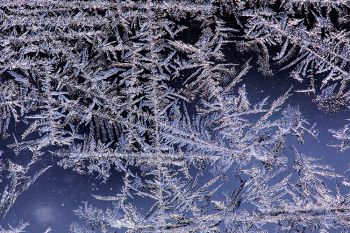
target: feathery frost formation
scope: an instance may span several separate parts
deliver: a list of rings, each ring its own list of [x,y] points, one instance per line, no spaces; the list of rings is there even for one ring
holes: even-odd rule
[[[0,4],[1,34],[0,81],[0,120],[1,142],[15,136],[15,142],[8,145],[17,155],[23,151],[33,154],[28,165],[16,164],[6,157],[0,162],[1,182],[7,185],[1,191],[0,216],[5,216],[17,197],[50,167],[33,172],[31,167],[45,156],[53,156],[59,159],[58,165],[82,174],[92,174],[106,182],[116,169],[122,175],[123,185],[119,192],[111,196],[92,194],[95,199],[112,203],[109,209],[101,210],[86,202],[74,212],[86,224],[72,223],[69,230],[74,233],[99,232],[113,232],[119,229],[129,232],[262,232],[270,229],[287,232],[321,231],[349,229],[350,219],[350,208],[347,178],[330,167],[294,148],[292,157],[286,155],[291,137],[304,144],[304,134],[317,138],[317,128],[303,117],[298,107],[284,104],[288,97],[295,92],[292,88],[276,99],[265,98],[256,103],[251,102],[243,79],[255,63],[264,75],[271,75],[274,70],[288,70],[292,78],[306,85],[305,89],[295,91],[311,94],[320,109],[329,112],[337,112],[349,107],[349,68],[350,64],[349,33],[346,29],[350,12],[350,2],[341,0],[247,1],[106,1],[3,0]],[[340,144],[331,145],[343,152],[350,148],[349,125],[342,129],[330,131]],[[18,227],[0,228],[0,232],[24,232],[27,223],[20,223]],[[232,53],[240,57],[240,53],[248,54],[249,59],[232,63]],[[147,203],[141,208],[135,204],[135,198]]]

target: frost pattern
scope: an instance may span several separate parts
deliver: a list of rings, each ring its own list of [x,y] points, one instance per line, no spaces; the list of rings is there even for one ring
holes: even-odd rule
[[[348,195],[341,187],[328,184],[327,180],[347,182],[346,178],[326,165],[293,149],[295,155],[292,159],[286,155],[287,140],[293,137],[303,144],[305,133],[317,138],[316,126],[308,123],[297,107],[285,105],[286,100],[295,90],[291,88],[283,95],[275,99],[264,98],[257,103],[252,103],[243,80],[254,62],[264,75],[272,75],[273,65],[282,70],[290,69],[292,78],[307,85],[307,89],[295,91],[313,94],[319,108],[329,112],[337,112],[349,106],[349,35],[345,26],[348,22],[349,8],[348,1],[177,1],[50,1],[4,1],[0,2],[1,43],[0,126],[2,140],[11,136],[11,124],[24,124],[19,138],[10,146],[15,152],[30,151],[34,157],[27,167],[10,162],[2,168],[10,181],[3,191],[0,206],[0,214],[5,215],[19,194],[26,190],[47,168],[38,171],[32,176],[26,175],[33,163],[50,154],[59,159],[58,165],[81,173],[98,174],[97,178],[107,182],[114,169],[123,174],[123,188],[113,196],[92,195],[95,199],[112,203],[110,208],[102,210],[86,203],[75,211],[76,215],[85,222],[86,227],[73,222],[70,232],[106,232],[125,228],[130,232],[263,232],[270,224],[278,231],[293,231],[343,229],[349,228],[350,205]],[[229,62],[227,49],[233,47],[242,52],[258,52],[257,56],[239,64]],[[348,125],[343,130],[330,132],[342,143],[334,146],[343,151],[349,148]],[[151,205],[145,210],[140,210],[133,201],[140,198]],[[22,232],[26,224],[18,226],[1,232]],[[189,36],[192,31],[198,31],[197,35]]]

